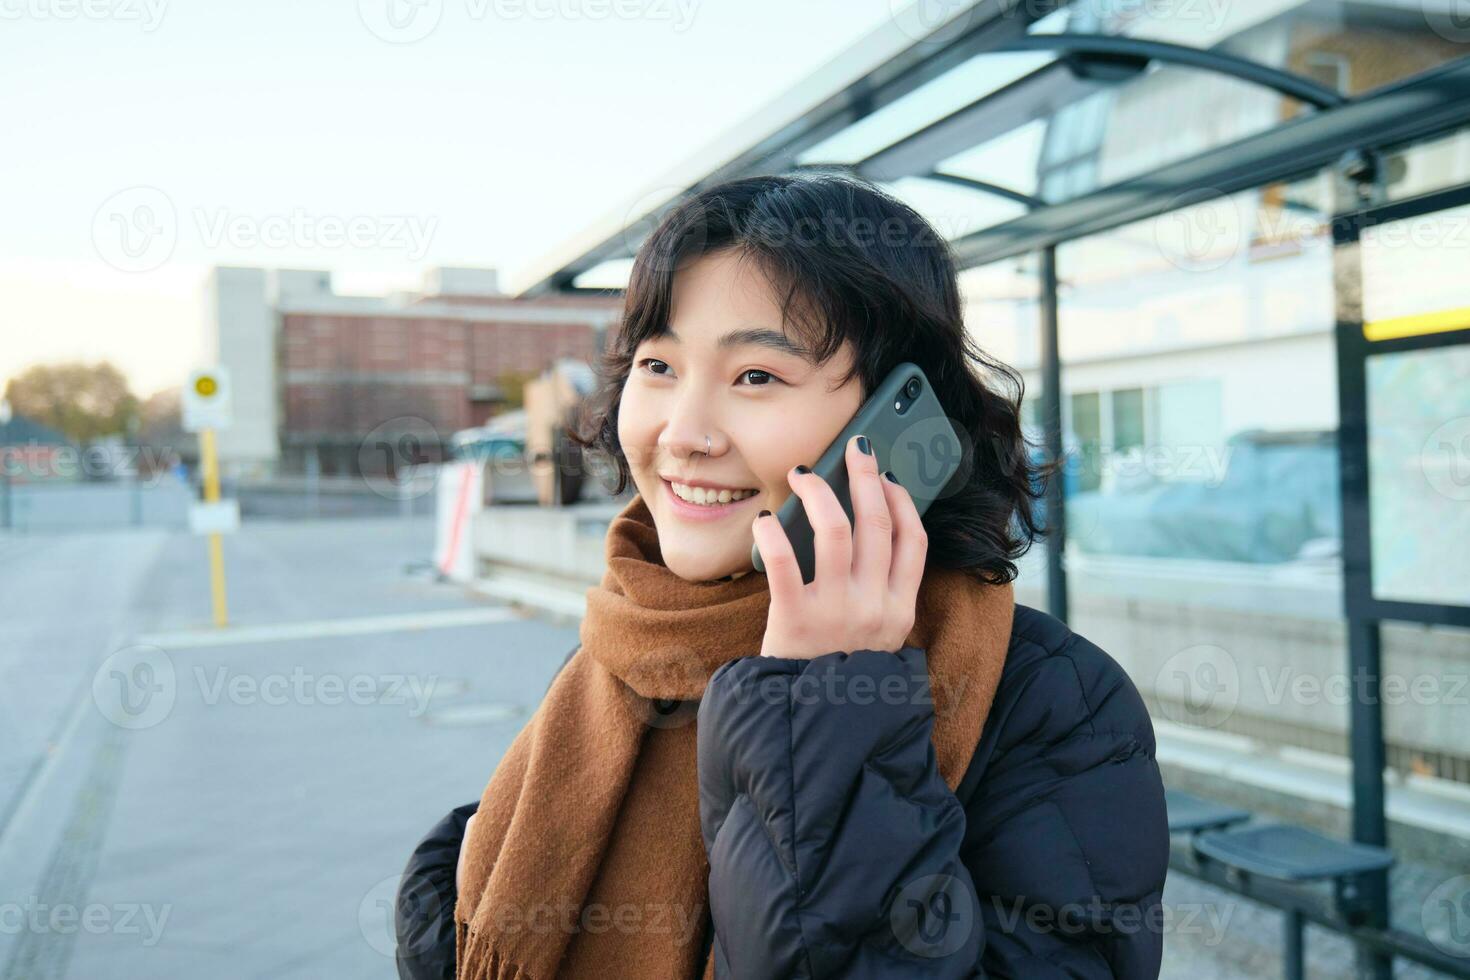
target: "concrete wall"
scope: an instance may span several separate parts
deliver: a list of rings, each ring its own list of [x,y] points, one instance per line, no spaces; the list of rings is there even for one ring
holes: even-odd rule
[[[217,267],[210,272],[205,289],[205,356],[229,369],[233,396],[233,425],[217,434],[222,471],[232,475],[271,475],[279,459],[276,353],[276,318],[270,300],[266,269]]]

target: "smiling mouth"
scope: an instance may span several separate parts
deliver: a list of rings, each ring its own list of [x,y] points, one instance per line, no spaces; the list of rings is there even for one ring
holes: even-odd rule
[[[676,507],[688,513],[705,512],[714,514],[724,512],[758,497],[760,492],[756,490],[740,491],[747,495],[721,502],[716,498],[707,498],[705,503],[689,500],[679,496],[675,491],[671,481],[660,478],[660,482],[665,486],[667,494]]]

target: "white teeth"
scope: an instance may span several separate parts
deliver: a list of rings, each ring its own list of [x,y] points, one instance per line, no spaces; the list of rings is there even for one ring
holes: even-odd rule
[[[732,491],[727,489],[717,491],[675,483],[670,483],[676,495],[689,502],[701,505],[725,504],[747,498],[756,494],[757,490],[746,490]]]

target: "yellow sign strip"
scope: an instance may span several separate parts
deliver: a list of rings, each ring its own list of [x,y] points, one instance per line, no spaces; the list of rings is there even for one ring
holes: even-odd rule
[[[228,623],[221,535],[217,532],[208,535],[211,587],[213,606],[213,619],[216,627],[225,627]],[[203,475],[205,502],[217,503],[220,497],[219,472],[214,428],[204,428],[199,433],[199,437]]]
[[[1370,341],[1379,341],[1470,328],[1470,306],[1434,312],[1378,320],[1364,323],[1363,330],[1365,338]]]

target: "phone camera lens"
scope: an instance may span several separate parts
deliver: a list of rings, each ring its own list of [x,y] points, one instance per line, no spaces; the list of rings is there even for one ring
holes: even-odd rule
[[[916,378],[912,378],[907,383],[905,387],[905,392],[910,398],[914,398],[918,396],[922,387],[920,380]]]

